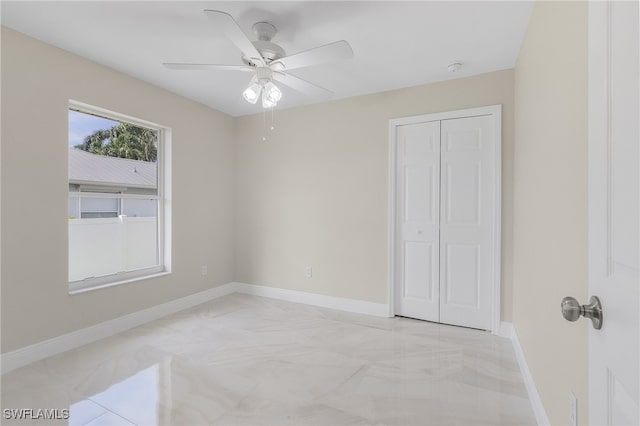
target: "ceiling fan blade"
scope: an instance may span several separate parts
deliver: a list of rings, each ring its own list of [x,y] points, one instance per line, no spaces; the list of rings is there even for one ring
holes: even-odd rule
[[[334,93],[326,89],[311,83],[298,77],[280,72],[273,72],[273,79],[295,90],[313,98],[329,98]]]
[[[305,67],[354,57],[353,56],[353,50],[347,41],[341,40],[295,54],[278,59],[277,62],[281,63],[287,70]]]
[[[247,71],[251,72],[255,70],[252,67],[244,65],[229,65],[207,64],[183,63],[162,63],[167,68],[177,70],[210,70],[233,71]]]
[[[215,26],[222,30],[227,37],[231,40],[246,57],[261,65],[265,65],[262,57],[255,47],[239,26],[233,17],[227,13],[221,11],[211,10],[204,10],[205,14]]]

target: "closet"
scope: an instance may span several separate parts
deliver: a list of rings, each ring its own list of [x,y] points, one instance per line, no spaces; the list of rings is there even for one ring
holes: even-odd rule
[[[500,106],[495,106],[455,112],[392,120],[391,127],[395,182],[394,196],[393,293],[396,315],[487,330],[492,329],[499,320],[500,234]]]

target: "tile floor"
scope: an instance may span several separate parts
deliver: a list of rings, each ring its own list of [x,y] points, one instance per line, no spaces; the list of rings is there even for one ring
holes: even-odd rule
[[[510,341],[480,331],[401,318],[377,318],[252,296],[233,294],[94,343],[35,363],[2,376],[2,408],[28,408],[69,409],[71,418],[58,423],[78,425],[341,425],[523,425],[535,422]],[[44,426],[52,421],[31,421]]]

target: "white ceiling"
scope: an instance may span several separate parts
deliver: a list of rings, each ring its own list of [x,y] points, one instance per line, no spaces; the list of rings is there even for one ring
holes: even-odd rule
[[[1,1],[1,19],[3,25],[234,116],[261,112],[261,106],[248,104],[241,95],[251,76],[247,73],[211,71],[177,71],[164,68],[161,62],[188,62],[230,64],[241,64],[239,50],[213,27],[203,13],[204,9],[222,10],[233,15],[247,35],[253,40],[252,25],[259,21],[269,21],[279,29],[273,40],[291,54],[342,39],[351,43],[355,57],[346,61],[296,70],[290,73],[333,91],[334,99],[383,91],[510,68],[515,64],[533,3],[518,1],[427,2],[373,1],[334,2],[289,1],[275,2],[155,1],[61,2]],[[283,88],[284,95],[277,108],[285,108],[317,102],[288,88]],[[446,65],[454,60],[462,60],[465,65],[457,74],[448,73]]]

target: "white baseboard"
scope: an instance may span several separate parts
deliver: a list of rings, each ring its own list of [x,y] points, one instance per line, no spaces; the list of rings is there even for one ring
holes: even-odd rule
[[[382,317],[389,317],[389,309],[388,304],[370,302],[353,299],[343,298],[292,290],[242,283],[234,283],[236,292],[283,300],[293,302],[322,307],[356,313]]]
[[[503,337],[509,338],[512,342],[515,353],[521,372],[537,423],[540,426],[546,426],[550,425],[547,415],[536,387],[532,376],[527,364],[525,356],[514,326],[512,323],[506,322],[501,322],[500,325],[499,335]]]
[[[499,325],[499,329],[497,335],[503,337],[507,338],[511,340],[513,339],[513,335],[515,334],[515,330],[513,324],[509,322],[506,322],[502,321]]]
[[[117,318],[31,345],[1,355],[0,362],[2,374],[40,360],[90,343],[116,334],[134,327],[217,298],[235,292],[235,283],[229,283],[216,287]]]

